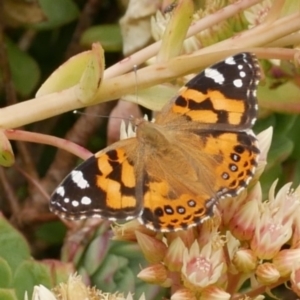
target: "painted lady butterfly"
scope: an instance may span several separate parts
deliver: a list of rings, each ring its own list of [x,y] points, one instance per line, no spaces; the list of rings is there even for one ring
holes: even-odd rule
[[[186,229],[201,222],[212,214],[215,203],[222,198],[236,195],[247,186],[253,175],[257,163],[259,152],[256,138],[251,129],[255,122],[258,109],[256,95],[257,86],[260,78],[260,69],[256,57],[250,53],[241,53],[230,57],[206,69],[191,80],[179,90],[179,95],[168,103],[157,116],[154,124],[142,119],[135,120],[136,130],[136,137],[122,140],[104,149],[88,159],[71,172],[54,192],[50,201],[50,210],[62,217],[72,219],[81,219],[93,216],[107,218],[111,220],[129,220],[135,217],[148,227],[154,230],[166,232]]]

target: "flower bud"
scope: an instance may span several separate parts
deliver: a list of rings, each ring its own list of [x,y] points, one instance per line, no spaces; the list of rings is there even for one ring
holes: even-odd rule
[[[187,289],[184,288],[184,289],[177,290],[171,297],[171,300],[195,300],[197,299],[194,294],[191,290]]]
[[[172,241],[167,251],[167,253],[164,259],[164,262],[170,271],[175,271],[179,272],[181,270],[183,262],[183,257],[184,249],[186,248],[181,238],[177,237],[176,239]]]
[[[263,263],[257,267],[255,274],[256,274],[258,282],[259,282],[265,285],[269,285],[273,283],[277,282],[280,277],[280,274],[274,264],[270,263]]]
[[[273,263],[274,265],[280,273],[281,277],[285,277],[291,274],[291,273],[294,269],[299,267],[298,265],[300,261],[300,249],[287,249],[280,251],[273,259]]]
[[[137,231],[136,234],[137,241],[146,259],[151,263],[158,263],[162,261],[166,254],[167,250],[167,246],[161,241],[155,238],[145,234]]]
[[[232,261],[237,270],[244,273],[249,273],[253,271],[256,268],[257,264],[257,258],[254,254],[252,250],[248,249],[239,249],[235,254]]]
[[[231,295],[228,293],[227,293],[222,289],[215,286],[211,286],[209,287],[204,289],[201,294],[200,300],[229,300],[231,299]]]
[[[299,297],[300,295],[300,268],[296,268],[298,269],[293,270],[290,278],[291,284],[291,288]]]
[[[229,223],[229,228],[232,233],[237,239],[241,241],[245,240],[249,240],[253,237],[255,230],[257,221],[260,217],[261,195],[261,188],[259,184],[256,185],[251,192],[247,197],[248,201],[240,206],[240,207],[233,216]]]
[[[168,272],[166,268],[161,264],[154,264],[142,270],[137,276],[139,278],[144,281],[148,283],[162,285],[160,286],[166,287],[170,287],[172,283],[172,281],[168,276]]]

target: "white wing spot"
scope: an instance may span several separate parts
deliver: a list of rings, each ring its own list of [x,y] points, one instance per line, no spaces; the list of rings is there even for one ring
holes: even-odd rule
[[[231,65],[235,65],[236,63],[233,57],[232,56],[225,59],[225,63]]]
[[[238,69],[240,70],[243,69],[243,65],[238,65]]]
[[[204,72],[206,77],[211,78],[215,83],[222,84],[224,83],[225,79],[224,77],[218,70],[210,68],[206,68]]]
[[[64,203],[69,203],[70,201],[70,199],[68,198],[64,198]]]
[[[71,202],[73,207],[78,207],[79,206],[79,202],[75,200],[74,200]]]
[[[79,188],[84,189],[89,187],[90,186],[87,180],[84,179],[83,174],[82,172],[77,170],[73,170],[71,173],[71,176],[73,181]]]
[[[242,71],[239,73],[240,77],[244,78],[246,75],[247,74],[243,71]]]
[[[92,201],[90,200],[92,199],[86,196],[84,196],[81,200],[81,204],[86,205],[90,205]]]
[[[254,125],[257,119],[255,118],[254,117],[251,121],[251,125]]]
[[[62,197],[64,197],[65,193],[65,190],[63,186],[61,186],[57,188],[56,193]]]
[[[243,83],[241,79],[235,79],[233,82],[234,86],[239,88],[243,86]]]

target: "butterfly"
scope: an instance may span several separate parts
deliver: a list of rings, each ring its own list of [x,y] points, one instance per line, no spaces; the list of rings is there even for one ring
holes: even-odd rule
[[[220,199],[237,195],[246,187],[253,176],[260,152],[255,135],[251,129],[255,122],[258,108],[256,96],[257,88],[260,78],[260,69],[258,61],[254,54],[245,52],[231,56],[201,72],[180,89],[178,95],[169,102],[156,117],[155,122],[149,122],[143,119],[136,119],[134,123],[136,130],[136,137],[118,141],[90,157],[70,173],[56,189],[50,198],[50,210],[61,217],[71,219],[83,219],[89,217],[102,217],[111,220],[129,220],[135,218],[152,230],[166,232],[182,230],[198,224],[213,215],[213,208]]]

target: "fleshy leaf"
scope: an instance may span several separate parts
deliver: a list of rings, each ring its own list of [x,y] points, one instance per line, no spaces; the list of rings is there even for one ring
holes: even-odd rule
[[[46,16],[47,21],[34,25],[34,28],[41,30],[51,29],[59,27],[65,24],[69,23],[74,20],[79,16],[79,11],[77,7],[74,2],[75,1],[69,0],[65,0],[55,1],[55,5],[53,0],[39,0],[39,3],[42,9]]]
[[[266,78],[266,84],[262,86],[259,86],[258,91],[258,95],[259,103],[263,108],[268,109],[274,112],[287,113],[300,113],[300,103],[299,98],[300,100],[299,88],[294,82],[290,81],[281,84],[274,88],[270,88],[271,83]]]
[[[91,242],[85,253],[85,255],[82,264],[84,265],[85,269],[89,271],[89,275],[93,275],[97,270],[105,258],[108,252],[109,246],[109,241],[110,237],[108,231],[106,234],[100,235]]]
[[[66,263],[59,260],[51,259],[47,259],[40,262],[46,267],[47,268],[48,268],[49,273],[51,276],[52,281],[51,281],[53,285],[56,285],[62,282],[66,282],[70,274],[75,272],[75,268],[73,264],[73,262]]]
[[[113,292],[117,291],[124,292],[128,292],[134,289],[135,277],[131,271],[128,266],[128,259],[121,256],[113,255],[115,254],[109,254],[106,258],[102,263],[98,270],[92,277],[93,282],[96,283],[97,287],[102,290],[106,292]],[[122,290],[119,288],[120,286],[125,287],[127,290]]]
[[[180,0],[172,11],[170,21],[167,26],[164,33],[162,40],[162,44],[159,52],[157,56],[158,61],[167,61],[171,58],[176,56],[180,54],[182,50],[184,39],[185,41],[187,31],[191,23],[192,19],[193,11],[194,13],[193,1],[189,0]]]
[[[293,154],[292,152],[291,158],[298,160],[299,160],[300,156],[300,138],[299,133],[300,123],[300,119],[298,115],[291,129],[288,134],[288,137],[293,141],[294,145]],[[294,117],[290,115],[286,116],[291,118]]]
[[[92,43],[99,42],[105,51],[110,52],[118,52],[122,50],[122,38],[119,25],[115,24],[104,24],[106,25],[101,25],[89,27],[83,34],[80,41],[81,45],[89,47]]]
[[[275,165],[277,165],[281,163],[287,159],[292,152],[293,150],[294,145],[293,141],[289,138],[285,136],[280,136],[274,135],[274,138],[272,142],[272,145],[269,152],[268,157],[268,162],[267,169],[271,168]]]
[[[16,295],[14,290],[12,289],[4,289],[0,288],[0,299],[3,300],[18,300],[17,296]],[[21,299],[23,299],[22,297]],[[23,296],[24,298],[24,295]]]
[[[149,109],[156,111],[160,111],[165,104],[177,93],[178,89],[173,87],[169,85],[158,85],[152,87],[140,90],[139,91],[138,89],[136,94],[131,94],[125,95],[122,97],[122,101],[123,100],[138,104]]]
[[[13,152],[10,142],[7,138],[3,131],[4,130],[0,130],[0,165],[5,167],[9,167],[13,165],[15,161],[14,153]]]
[[[7,39],[5,41],[12,77],[13,82],[15,86],[17,92],[22,96],[28,96],[36,87],[40,78],[40,72],[39,67],[35,60],[30,56],[26,53],[22,51],[13,43]],[[0,69],[0,74],[2,73]],[[30,76],[27,75],[30,74]]]
[[[72,57],[64,63],[50,75],[46,81],[42,85],[35,95],[38,97],[52,93],[61,91],[65,89],[69,88],[79,83],[80,80],[88,65],[95,55],[94,50],[89,50],[78,54]]]
[[[103,74],[104,68],[104,53],[102,47],[96,43],[92,45],[92,51],[86,66],[80,79],[77,91],[77,98],[84,103],[89,103],[93,100],[100,85]]]
[[[1,257],[0,258],[0,279],[1,277],[0,284],[0,288],[7,288],[11,287],[12,281],[12,271],[6,260]],[[2,299],[1,296],[0,299]]]
[[[41,284],[47,287],[51,287],[51,280],[50,273],[48,268],[42,264],[32,260],[28,260],[20,264],[16,271],[14,275],[14,280],[13,284],[16,288],[16,292],[19,299],[23,299],[22,298],[27,290],[30,300],[33,290],[33,286]]]
[[[30,252],[29,247],[25,239],[16,229],[12,227],[2,215],[0,215],[0,257],[6,260],[10,267],[13,271],[25,260],[30,258]]]

